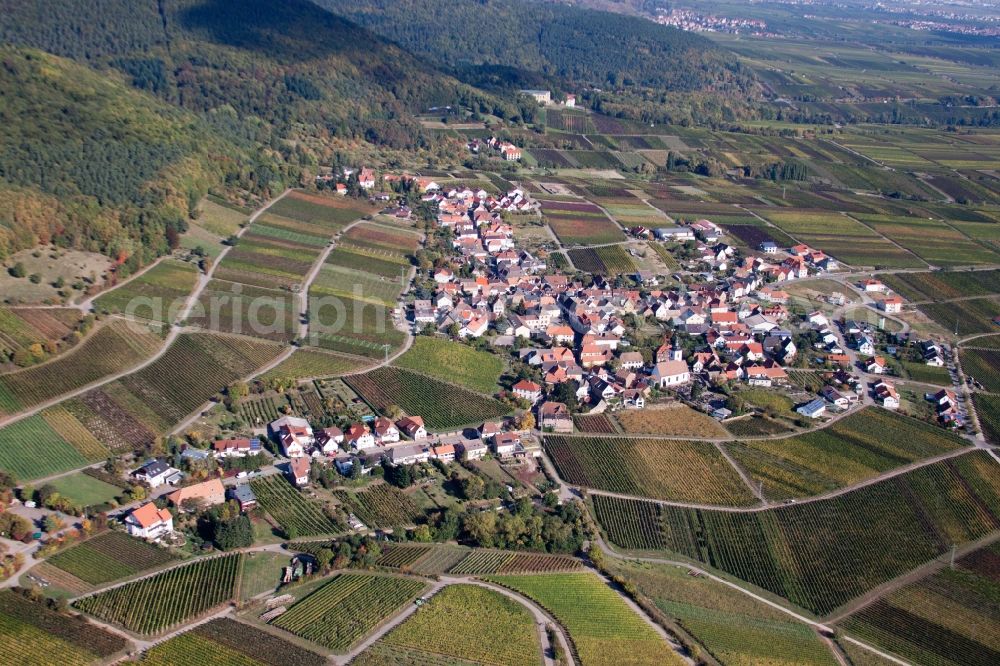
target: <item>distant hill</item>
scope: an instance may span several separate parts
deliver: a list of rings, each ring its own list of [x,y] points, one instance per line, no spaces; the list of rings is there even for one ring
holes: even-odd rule
[[[364,26],[457,75],[476,80],[478,68],[503,66],[556,77],[576,84],[601,87],[631,85],[681,92],[699,91],[732,80],[739,70],[721,49],[703,37],[653,23],[642,18],[558,4],[524,0],[314,0],[321,5]]]
[[[0,209],[0,251],[0,256],[51,235],[61,241],[113,254],[164,251],[168,227],[182,224],[194,195],[208,186],[223,183],[266,196],[298,179],[300,168],[329,158],[330,139],[363,140],[395,150],[421,148],[429,140],[411,114],[428,106],[459,103],[486,105],[491,111],[516,115],[518,109],[461,83],[373,34],[304,0],[71,0],[28,2],[0,0],[0,43],[41,50],[79,63],[52,58],[33,60],[29,50],[3,51],[17,66],[4,68],[2,95],[17,102],[0,128],[0,197],[34,221],[24,225]],[[41,209],[53,206],[62,210],[45,221]],[[44,62],[53,68],[59,85],[52,86]]]

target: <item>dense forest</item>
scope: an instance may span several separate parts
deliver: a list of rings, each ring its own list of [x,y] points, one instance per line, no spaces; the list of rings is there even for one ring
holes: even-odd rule
[[[53,71],[25,50],[6,50],[1,93],[5,102],[0,125],[0,200],[10,204],[0,216],[0,255],[50,239],[119,256],[140,250],[153,255],[166,250],[167,227],[182,225],[196,193],[218,183],[266,196],[298,179],[300,168],[323,160],[332,140],[366,141],[389,150],[420,150],[430,141],[412,115],[430,105],[457,103],[516,120],[520,107],[461,83],[357,26],[304,0],[73,0],[28,3],[0,0],[0,43],[35,48],[76,61],[94,71],[52,57]],[[45,78],[61,71],[57,82]]]
[[[319,4],[366,27],[459,76],[479,81],[479,68],[499,65],[558,78],[577,86],[589,85],[603,87],[639,86],[685,92],[736,84],[747,85],[750,77],[709,40],[636,17],[528,0],[479,0],[475,2],[453,2],[449,0],[315,0]]]

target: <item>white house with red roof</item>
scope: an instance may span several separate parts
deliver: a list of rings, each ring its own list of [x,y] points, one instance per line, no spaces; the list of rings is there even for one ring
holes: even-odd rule
[[[400,438],[399,431],[390,419],[383,417],[377,417],[373,424],[373,431],[378,443],[384,445],[399,442]]]
[[[423,418],[420,416],[406,416],[397,421],[397,426],[401,432],[411,439],[418,441],[426,438],[428,434],[425,427]]]
[[[512,386],[512,391],[517,397],[528,401],[533,404],[539,401],[542,396],[542,387],[538,384],[529,380],[520,380]]]
[[[296,458],[291,460],[288,470],[289,478],[296,486],[300,487],[308,485],[311,465],[309,458]]]
[[[373,447],[377,444],[374,436],[368,426],[363,423],[355,422],[350,425],[344,433],[346,443],[352,447],[361,450]]]
[[[316,444],[324,455],[333,456],[339,452],[339,445],[344,442],[344,434],[338,427],[328,427],[320,431],[316,436]]]
[[[687,365],[683,360],[676,360],[674,361],[666,361],[655,364],[652,371],[651,376],[655,383],[661,388],[683,385],[691,380],[690,370]]]
[[[173,531],[173,524],[172,515],[169,510],[157,508],[151,501],[134,510],[125,518],[124,523],[129,534],[135,537],[153,540]]]
[[[271,432],[281,446],[285,456],[291,458],[305,456],[315,443],[315,438],[311,427],[306,419],[290,416],[286,416],[268,424]]]

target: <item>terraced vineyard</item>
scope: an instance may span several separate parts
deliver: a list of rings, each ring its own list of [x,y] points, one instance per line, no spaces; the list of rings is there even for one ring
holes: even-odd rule
[[[337,533],[343,531],[344,527],[328,516],[321,505],[307,499],[280,475],[271,475],[251,481],[251,488],[256,496],[259,505],[286,530],[293,527],[300,536],[311,536]]]
[[[175,557],[167,550],[150,544],[117,531],[109,531],[60,552],[48,559],[48,563],[90,584],[97,585],[128,577],[173,561]]]
[[[146,652],[142,664],[154,666],[185,666],[198,663],[224,664],[235,666],[284,666],[289,663],[298,666],[322,666],[328,662],[324,657],[271,634],[228,618],[220,618],[200,625],[192,630],[161,643]]]
[[[541,662],[541,648],[533,617],[525,607],[499,593],[474,585],[452,585],[443,589],[416,613],[382,639],[382,644],[403,647],[433,656],[439,656],[495,666],[524,666]],[[459,625],[463,630],[454,631]]]
[[[407,414],[422,416],[428,429],[441,430],[452,429],[462,425],[475,424],[507,414],[510,410],[500,402],[410,371],[392,367],[382,367],[364,374],[347,377],[345,381],[376,410],[383,411],[391,405],[399,405]]]
[[[345,651],[419,593],[425,587],[423,582],[407,578],[353,574],[341,574],[320,588],[299,601],[272,622],[273,625],[337,652]]]
[[[860,482],[906,464],[952,451],[967,445],[963,440],[935,426],[881,409],[870,407],[838,421],[829,427],[802,435],[782,439],[758,440],[726,445],[731,454],[747,471],[756,483],[763,483],[764,492],[771,500],[815,495]]]
[[[602,580],[591,573],[575,573],[493,577],[488,579],[518,592],[532,599],[551,613],[568,632],[578,663],[584,666],[618,663],[640,666],[660,666],[685,663],[668,644]]]
[[[377,484],[359,492],[335,491],[335,495],[339,501],[369,527],[391,527],[412,525],[423,513],[411,498],[395,487],[387,484]]]
[[[753,505],[757,500],[736,471],[712,443],[657,439],[631,439],[623,437],[576,437],[546,436],[545,446],[561,477],[570,483],[607,491],[660,499],[711,504],[740,505]]]
[[[995,544],[976,551],[960,559],[954,570],[947,568],[902,588],[852,614],[839,623],[844,630],[881,649],[915,663],[931,666],[987,666],[1000,662],[1000,611],[995,596],[1000,583],[1000,546]]]
[[[144,325],[121,321],[114,321],[95,332],[73,350],[48,363],[12,373],[0,375],[0,394],[7,396],[0,404],[15,404],[23,410],[83,387],[104,377],[115,374],[138,364],[155,353],[161,344],[160,337]]]
[[[667,550],[710,565],[752,583],[819,614],[826,614],[853,598],[948,551],[954,545],[976,540],[1000,528],[1000,467],[987,453],[977,451],[904,474],[827,500],[745,513],[686,509],[601,496],[592,497],[597,518],[611,542],[623,548]]]
[[[233,554],[201,560],[174,568],[146,578],[78,599],[73,605],[77,609],[140,634],[151,635],[166,630],[228,601],[233,598],[242,563],[243,554]]]
[[[816,666],[834,666],[838,663],[833,654],[810,626],[792,620],[789,616],[709,578],[691,575],[685,567],[626,562],[610,558],[608,564],[614,573],[630,581],[666,615],[697,640],[708,653],[722,664],[796,664]]]
[[[125,650],[129,643],[124,638],[100,628],[76,616],[55,612],[43,604],[34,602],[9,590],[0,591],[0,643],[3,647],[3,662],[10,664],[57,664],[71,666],[81,666],[101,661]]]

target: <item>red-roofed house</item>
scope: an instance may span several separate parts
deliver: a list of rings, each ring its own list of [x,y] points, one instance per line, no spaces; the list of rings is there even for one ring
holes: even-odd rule
[[[173,530],[172,514],[166,509],[159,509],[152,502],[148,502],[131,512],[125,519],[124,523],[129,534],[136,537],[153,540]]]
[[[419,416],[406,416],[396,422],[399,430],[408,437],[414,440],[421,440],[427,438],[427,432],[425,428],[423,418]]]
[[[542,387],[534,382],[527,380],[521,380],[513,385],[512,392],[519,398],[524,399],[534,404],[540,400],[542,396]]]
[[[375,438],[368,427],[363,423],[357,422],[351,424],[345,432],[345,440],[349,446],[359,449],[359,450],[374,447],[376,443]]]
[[[309,458],[296,458],[291,460],[289,467],[289,477],[295,486],[303,486],[308,485],[311,464]]]

